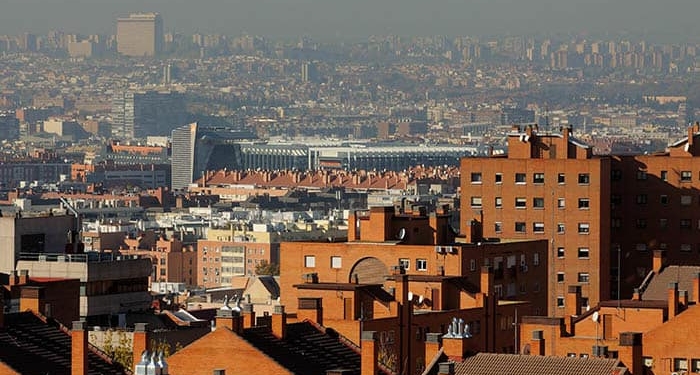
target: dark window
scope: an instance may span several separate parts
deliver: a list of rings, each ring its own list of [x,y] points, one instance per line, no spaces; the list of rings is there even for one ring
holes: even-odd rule
[[[481,183],[482,181],[482,174],[477,172],[472,172],[471,175],[471,182],[474,183]]]
[[[545,205],[544,198],[540,197],[537,197],[533,198],[533,207],[536,208],[544,208]]]
[[[564,258],[565,254],[565,249],[564,247],[561,247],[557,248],[557,257],[560,258]]]
[[[515,182],[518,183],[522,184],[526,183],[526,174],[524,173],[516,173],[515,176]]]
[[[565,182],[565,174],[563,173],[559,173],[557,179],[559,184],[564,184]]]
[[[500,173],[496,173],[495,176],[495,183],[502,183],[502,179],[503,175]]]
[[[533,183],[539,184],[543,184],[545,181],[545,177],[544,173],[535,173],[533,176]]]
[[[669,203],[669,199],[668,195],[661,195],[660,198],[660,203],[664,205],[667,205]]]
[[[692,179],[692,172],[690,171],[681,171],[681,182],[690,182]]]
[[[640,219],[636,219],[636,228],[642,229],[647,228],[647,220],[642,218],[638,218]]]
[[[647,172],[642,170],[638,170],[637,173],[637,180],[646,180],[647,178]]]
[[[590,182],[590,175],[587,173],[580,173],[578,176],[578,183],[581,184],[589,184]]]
[[[667,181],[668,177],[668,171],[662,170],[660,173],[660,177],[662,181]]]
[[[648,196],[645,194],[640,194],[636,196],[636,200],[637,204],[646,204],[648,201]]]
[[[526,232],[526,223],[524,222],[516,222],[515,225],[515,232],[524,233]]]
[[[590,200],[587,198],[579,198],[578,201],[578,208],[581,209],[589,209],[590,207]]]
[[[611,180],[614,181],[618,181],[622,179],[622,171],[618,169],[613,169],[611,172]]]
[[[691,225],[691,220],[689,219],[681,219],[680,222],[680,228],[683,229],[690,229]]]

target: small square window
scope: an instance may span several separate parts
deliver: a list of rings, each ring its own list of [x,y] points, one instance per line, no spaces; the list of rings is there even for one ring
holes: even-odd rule
[[[578,226],[578,233],[586,234],[590,232],[590,227],[589,223],[579,223]]]
[[[526,206],[527,198],[521,197],[517,198],[515,198],[515,207],[518,208],[526,208]]]
[[[663,181],[667,181],[668,179],[668,171],[664,170],[660,171],[660,179]]]
[[[557,180],[559,184],[564,184],[565,182],[565,174],[563,173],[559,173],[557,177]]]
[[[418,258],[420,259],[416,259],[416,270],[419,271],[427,271],[427,259],[422,259]]]
[[[540,209],[545,207],[545,203],[544,198],[540,197],[537,197],[533,198],[533,207],[536,208],[540,208]]]
[[[563,223],[558,223],[557,226],[557,233],[564,233],[565,231],[565,224]]]
[[[495,176],[495,183],[497,184],[501,184],[503,179],[503,177],[502,173],[496,173]]]
[[[692,372],[696,373],[700,373],[700,359],[693,358],[691,361],[692,367]],[[648,367],[651,367],[653,363],[650,358],[646,357],[644,365]],[[647,366],[647,358],[649,359],[649,363]]]
[[[589,209],[590,207],[590,200],[587,198],[579,198],[578,201],[578,208],[581,209]]]
[[[681,244],[680,247],[680,251],[686,253],[691,252],[692,250],[692,245],[690,244]]]
[[[644,243],[638,243],[635,245],[635,249],[638,251],[647,251],[648,248],[646,244]]]
[[[565,273],[563,272],[558,272],[557,275],[557,282],[560,283],[564,283],[565,279]]]
[[[590,277],[589,273],[585,273],[581,272],[579,273],[578,274],[578,282],[581,283],[589,283],[590,279]]]
[[[545,223],[540,222],[536,222],[534,223],[533,224],[533,232],[538,233],[542,233],[545,231],[544,224]]]
[[[680,222],[680,228],[683,229],[690,229],[691,227],[691,220],[689,219],[681,219]]]
[[[685,206],[693,204],[692,203],[692,196],[688,195],[683,195],[680,197],[680,201],[681,205]]]
[[[611,172],[611,180],[614,181],[618,181],[622,179],[622,171],[618,169],[613,169]]]
[[[305,256],[304,259],[304,264],[306,268],[314,268],[315,266],[315,256]]]
[[[669,203],[669,199],[668,195],[661,195],[660,198],[660,203],[663,205],[667,205]]]
[[[501,233],[502,231],[502,223],[500,222],[495,222],[494,225],[494,231],[497,233]]]
[[[692,179],[692,171],[681,171],[681,182],[690,182]]]
[[[405,270],[409,270],[410,268],[410,260],[406,258],[400,258],[399,261],[399,266],[400,266]]]
[[[584,258],[582,259],[589,258],[589,248],[579,248],[578,251],[578,258]]]
[[[674,358],[674,366],[673,371],[678,372],[687,372],[688,368],[688,360],[685,358]]]
[[[479,184],[482,183],[482,174],[479,172],[472,172],[471,175],[471,183],[475,184]]]
[[[643,170],[638,170],[637,173],[637,180],[646,180],[647,178],[647,172]]]
[[[515,222],[515,232],[520,233],[525,233],[526,231],[526,223],[524,222]]]
[[[616,217],[611,219],[611,227],[614,228],[621,228],[622,224],[622,222],[621,218],[618,218]]]
[[[524,173],[516,173],[515,176],[515,183],[518,184],[525,184],[526,182],[526,174]]]
[[[564,297],[560,296],[558,296],[557,299],[557,307],[559,308],[563,308],[564,306]]]
[[[557,207],[561,209],[565,208],[565,198],[558,198],[557,203]]]
[[[539,184],[543,184],[545,181],[545,177],[544,173],[535,173],[533,176],[533,183]]]
[[[578,174],[578,183],[581,184],[589,184],[590,182],[590,175],[587,173],[582,173]]]
[[[659,219],[659,227],[662,229],[664,229],[668,227],[668,219],[664,218],[660,218],[662,219]]]
[[[501,208],[502,206],[502,197],[495,197],[495,207],[497,208]]]
[[[560,258],[564,258],[565,256],[565,248],[563,247],[558,247],[557,250],[557,257]]]
[[[640,229],[644,229],[647,228],[647,220],[643,218],[638,218],[640,219],[636,219],[636,228]]]
[[[636,200],[637,204],[646,204],[648,201],[648,196],[645,194],[640,194],[636,195]]]
[[[339,256],[331,256],[331,268],[335,269],[339,269],[342,268],[342,258]]]
[[[482,207],[482,197],[480,196],[472,196],[471,199],[471,207]]]

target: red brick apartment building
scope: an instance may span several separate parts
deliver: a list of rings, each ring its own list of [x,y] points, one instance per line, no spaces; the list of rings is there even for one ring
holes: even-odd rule
[[[354,343],[360,343],[362,331],[376,331],[386,345],[382,362],[398,374],[407,368],[415,369],[424,364],[425,334],[429,332],[446,332],[446,325],[452,317],[462,318],[473,330],[472,351],[514,352],[512,324],[516,314],[545,313],[548,293],[547,276],[546,241],[526,241],[466,243],[455,242],[456,234],[449,226],[450,213],[443,208],[434,214],[427,215],[424,209],[416,206],[408,212],[396,212],[394,207],[375,207],[369,210],[351,214],[348,242],[336,243],[306,242],[282,243],[280,251],[281,267],[280,283],[282,303],[300,321],[309,320],[332,328]]]
[[[652,155],[633,155],[593,156],[591,147],[574,138],[571,129],[565,129],[562,134],[540,133],[536,127],[528,127],[523,131],[516,127],[508,136],[509,151],[506,157],[468,158],[462,159],[461,208],[462,215],[461,232],[468,233],[475,219],[483,232],[484,237],[499,237],[549,240],[550,246],[548,258],[550,263],[549,286],[552,291],[549,303],[549,315],[564,316],[568,286],[581,284],[584,307],[617,297],[619,287],[621,297],[631,296],[632,290],[650,272],[652,249],[665,249],[670,262],[698,264],[700,248],[696,239],[700,228],[700,194],[697,189],[700,185],[700,124],[690,128],[688,137],[671,145],[666,152]],[[622,276],[618,285],[618,273]]]

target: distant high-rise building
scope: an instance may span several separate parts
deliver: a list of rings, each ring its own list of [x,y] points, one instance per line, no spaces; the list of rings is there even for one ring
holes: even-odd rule
[[[256,138],[252,133],[237,131],[229,128],[211,127],[202,126],[195,122],[172,130],[171,186],[173,190],[186,188],[197,178],[207,171],[226,169],[241,169],[242,165],[241,147],[238,142],[242,140],[250,140]]]
[[[142,138],[148,135],[167,135],[176,127],[186,123],[188,118],[182,94],[174,92],[158,92],[154,91],[134,92],[128,91],[115,93],[112,104],[112,136],[125,139]]]
[[[301,80],[304,82],[318,82],[320,79],[317,67],[315,63],[311,62],[306,62],[302,64],[301,73]]]
[[[117,52],[123,55],[136,57],[153,56],[158,54],[162,51],[163,39],[163,24],[161,16],[157,13],[137,13],[125,18],[118,18],[117,23]]]

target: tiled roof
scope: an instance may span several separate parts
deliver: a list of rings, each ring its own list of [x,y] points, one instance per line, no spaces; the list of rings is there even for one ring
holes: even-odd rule
[[[659,274],[654,275],[642,294],[642,300],[668,300],[668,284],[674,282],[679,282],[679,290],[684,290],[688,291],[689,301],[696,302],[693,293],[693,280],[700,272],[700,266],[672,266],[665,267]]]
[[[325,375],[327,370],[338,369],[344,369],[351,370],[353,374],[360,374],[360,354],[353,349],[341,342],[339,338],[328,330],[324,333],[320,331],[309,322],[287,324],[285,339],[279,339],[270,332],[269,328],[261,327],[246,329],[243,335],[244,338],[258,349],[295,374],[304,375]]]
[[[609,375],[617,373],[621,373],[619,360],[615,359],[542,356],[519,355],[513,354],[500,354],[480,353],[455,365],[455,375],[530,375],[534,374],[543,375]]]
[[[3,328],[0,331],[0,361],[24,375],[71,375],[71,336],[51,323],[46,323],[29,311],[15,314],[6,314]],[[125,375],[124,371],[120,365],[109,363],[93,352],[88,353],[88,375]]]

